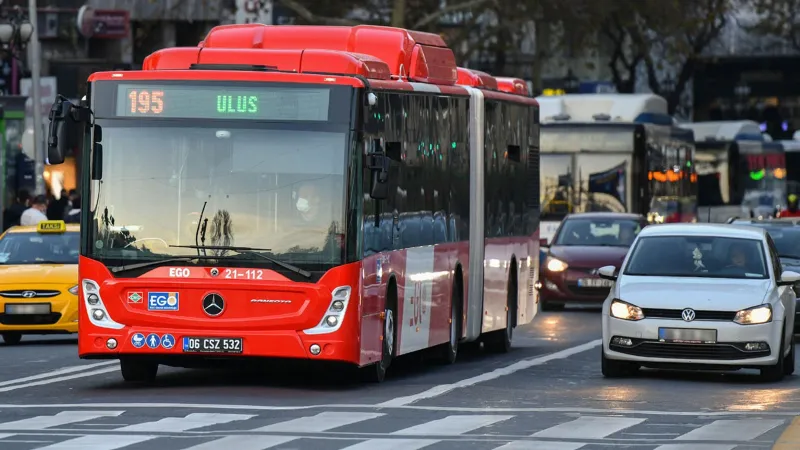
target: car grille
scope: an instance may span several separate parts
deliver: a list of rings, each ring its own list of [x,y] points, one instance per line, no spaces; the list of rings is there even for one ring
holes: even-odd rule
[[[14,290],[0,291],[0,297],[9,298],[46,298],[58,296],[61,292],[57,290],[45,290],[27,289],[25,290]]]
[[[770,355],[770,349],[755,351],[747,351],[743,349],[744,344],[733,343],[699,344],[668,343],[656,341],[633,339],[633,346],[623,346],[610,344],[610,349],[618,352],[641,357],[654,358],[689,359],[724,360],[737,360],[761,357]]]
[[[705,311],[695,310],[695,321],[699,320],[712,321],[731,321],[735,318],[736,312],[722,311]],[[665,309],[643,308],[642,311],[646,318],[682,319],[682,313],[683,309]]]
[[[61,317],[61,313],[52,313],[48,314],[0,314],[0,324],[7,325],[48,325],[57,323]]]
[[[573,294],[581,296],[601,297],[604,298],[609,294],[611,288],[607,287],[580,287],[575,283],[568,283],[567,287]]]

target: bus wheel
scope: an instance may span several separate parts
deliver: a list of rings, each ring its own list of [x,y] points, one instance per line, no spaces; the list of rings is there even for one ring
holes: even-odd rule
[[[152,383],[156,377],[158,369],[158,364],[149,362],[132,360],[127,358],[121,358],[120,361],[121,371],[124,381],[131,383]]]
[[[461,335],[461,307],[463,300],[461,290],[460,282],[454,285],[451,301],[450,334],[449,342],[443,345],[442,350],[442,362],[445,364],[454,364],[457,358],[459,347],[459,343]]]
[[[397,334],[395,325],[396,323],[396,291],[391,289],[392,294],[387,299],[384,315],[384,323],[382,335],[382,353],[380,361],[363,369],[366,380],[370,382],[379,383],[384,381],[387,371],[394,357],[395,342]]]
[[[10,332],[6,333],[2,333],[2,337],[5,344],[8,345],[16,345],[20,343],[21,341],[21,337],[22,337],[21,333],[15,332]]]
[[[506,326],[504,330],[499,330],[489,333],[484,343],[486,349],[492,352],[499,353],[506,353],[510,351],[513,337],[514,321],[516,317],[517,292],[516,271],[515,266],[512,266],[511,275],[508,288]]]

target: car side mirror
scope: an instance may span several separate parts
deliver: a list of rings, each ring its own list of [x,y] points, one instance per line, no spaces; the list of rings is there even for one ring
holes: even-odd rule
[[[613,281],[617,279],[616,271],[616,267],[612,265],[608,265],[610,266],[605,266],[598,269],[598,274],[600,278]]]
[[[787,271],[782,272],[780,279],[777,283],[780,286],[788,286],[792,285],[800,280],[800,273],[792,271]]]

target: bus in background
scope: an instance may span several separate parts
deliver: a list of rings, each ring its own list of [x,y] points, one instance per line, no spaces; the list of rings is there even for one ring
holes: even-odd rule
[[[650,94],[570,94],[550,97],[538,97],[541,119],[541,161],[540,180],[542,212],[540,237],[549,241],[565,215],[580,212],[620,212],[646,215],[651,222],[690,222],[696,219],[696,186],[692,163],[694,148],[692,133],[676,126],[668,113],[666,100],[659,96]]]
[[[711,121],[679,124],[684,128],[693,131],[696,141],[695,170],[698,175],[700,220],[711,222],[723,222],[732,216],[767,217],[774,215],[776,211],[786,206],[787,190],[787,162],[782,144],[764,135],[758,123],[751,121]]]
[[[483,342],[489,350],[508,352],[515,326],[530,322],[537,312],[538,242],[538,105],[533,97],[480,84],[478,75],[458,70],[453,53],[438,35],[385,27],[271,26],[252,24],[216,26],[197,47],[161,49],[146,58],[141,71],[92,73],[86,102],[76,106],[60,98],[52,107],[48,155],[51,165],[63,162],[63,150],[85,137],[82,212],[79,354],[82,359],[119,359],[126,382],[152,382],[160,365],[196,365],[246,357],[275,357],[346,363],[380,382],[395,356],[431,349],[446,363],[455,362],[460,342]]]
[[[786,162],[786,174],[787,196],[790,194],[800,195],[800,140],[781,140],[775,142],[780,143],[784,149]]]

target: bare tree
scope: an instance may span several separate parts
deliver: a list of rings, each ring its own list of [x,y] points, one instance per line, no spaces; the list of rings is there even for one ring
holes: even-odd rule
[[[758,21],[748,28],[758,34],[765,36],[772,36],[780,38],[790,43],[794,50],[800,51],[800,8],[800,0],[739,0],[745,4],[749,3],[759,17]]]

